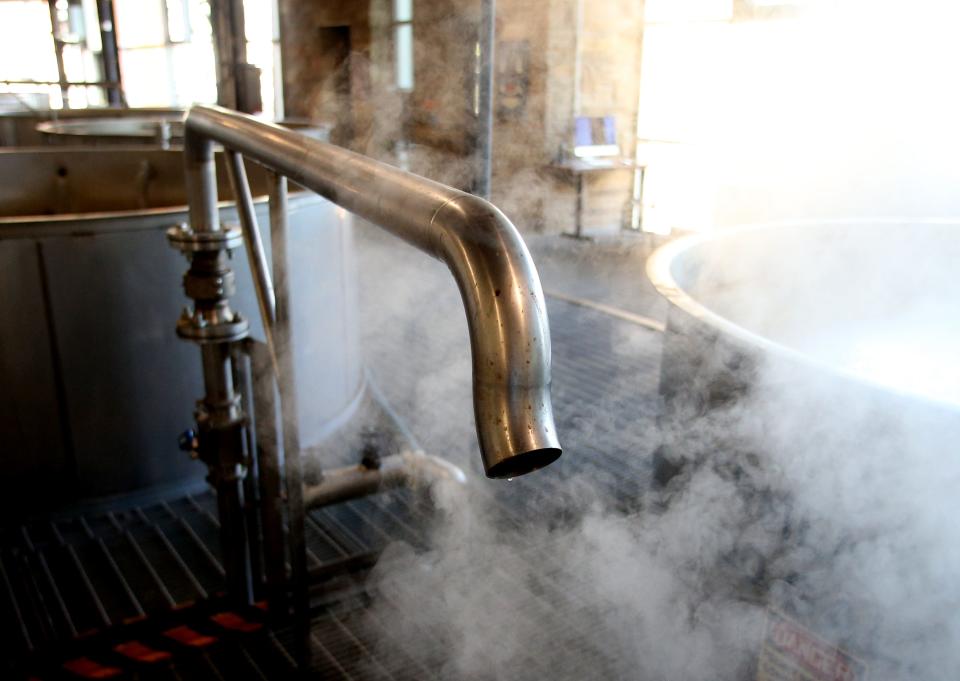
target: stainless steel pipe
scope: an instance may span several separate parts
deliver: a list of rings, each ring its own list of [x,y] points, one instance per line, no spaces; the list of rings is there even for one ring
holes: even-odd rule
[[[461,485],[466,484],[466,477],[460,469],[445,460],[418,452],[405,451],[382,459],[376,468],[359,465],[327,470],[323,471],[323,481],[314,485],[303,485],[303,504],[308,508],[316,508],[373,494],[383,490],[399,487],[418,488],[427,487],[441,481]]]
[[[475,419],[486,474],[493,478],[513,477],[536,470],[556,460],[561,453],[554,422],[550,393],[551,346],[545,301],[534,262],[516,228],[496,207],[484,200],[345,150],[226,109],[203,106],[190,109],[185,124],[185,160],[190,193],[190,216],[194,231],[219,229],[211,144],[215,141],[289,177],[293,181],[381,227],[445,263],[457,281],[466,311],[472,350]]]
[[[227,157],[227,171],[236,200],[238,216],[243,229],[244,243],[252,274],[257,278],[256,291],[261,316],[271,325],[274,320],[276,303],[273,285],[255,213],[254,204],[242,157],[238,152],[228,152]]]

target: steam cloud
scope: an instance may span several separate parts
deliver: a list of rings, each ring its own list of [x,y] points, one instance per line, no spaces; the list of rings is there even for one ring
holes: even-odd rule
[[[467,340],[456,290],[442,266],[424,266],[421,254],[397,255],[397,244],[363,240],[363,271],[392,271],[388,282],[369,282],[365,302],[376,299],[377,353],[393,344],[437,363],[430,376],[417,380],[416,371],[390,379],[396,386],[414,385],[406,412],[432,450],[479,474],[470,490],[436,490],[438,514],[426,551],[398,543],[388,549],[371,580],[375,594],[371,617],[382,618],[390,635],[412,650],[442,649],[441,678],[565,678],[684,679],[753,678],[769,607],[789,614],[828,641],[867,661],[871,679],[946,678],[958,663],[955,573],[960,567],[957,531],[952,525],[953,489],[960,476],[960,463],[950,457],[960,429],[952,406],[931,410],[928,401],[888,403],[886,393],[842,384],[775,356],[761,365],[743,365],[737,377],[751,380],[751,391],[707,410],[688,410],[661,420],[660,429],[637,401],[636,386],[614,383],[602,402],[558,409],[579,414],[563,432],[567,460],[534,475],[496,486],[480,479],[471,420]],[[632,353],[659,340],[652,331],[620,325],[612,339]],[[608,458],[595,468],[569,457],[601,458],[610,433],[619,433],[630,453],[612,467]],[[654,483],[653,452],[663,442],[681,472],[664,484]],[[571,387],[564,368],[556,377],[556,403],[563,406]],[[624,405],[637,405],[638,428],[623,430]],[[733,351],[718,345],[713,358],[716,367],[732,365]],[[555,344],[557,368],[586,358],[563,357],[564,342]],[[400,271],[411,288],[394,285]],[[431,305],[418,304],[429,291]],[[610,491],[628,489],[627,499]]]
[[[528,479],[493,484],[477,479],[468,491],[434,490],[439,512],[426,550],[397,543],[388,548],[370,581],[375,596],[370,614],[403,648],[436,651],[441,678],[498,679],[538,678],[707,679],[753,678],[769,608],[793,616],[822,638],[865,660],[872,680],[952,678],[960,667],[960,619],[956,614],[960,550],[954,500],[960,465],[954,450],[960,431],[955,408],[903,401],[893,411],[885,395],[818,377],[787,357],[742,364],[735,348],[717,345],[707,361],[751,385],[712,405],[688,405],[657,420],[636,397],[656,388],[613,381],[597,403],[566,404],[578,377],[565,370],[556,373],[555,403],[569,414],[562,434],[568,458]],[[427,449],[478,473],[470,405],[468,341],[455,288],[445,272],[397,243],[361,238],[368,356],[397,373],[406,415]],[[817,311],[838,301],[814,283],[831,272],[841,309],[879,311],[900,303],[906,314],[880,320],[871,331],[897,329],[929,340],[942,314],[957,316],[956,296],[937,304],[932,326],[917,327],[915,299],[889,297],[908,268],[875,276],[823,262],[824,247],[849,255],[874,240],[843,244],[838,231],[801,252],[789,238],[765,251],[785,254],[796,266],[771,263],[784,291],[746,289],[744,297],[714,298],[715,309],[758,331],[835,362],[848,363],[834,340],[857,330]],[[823,177],[771,168],[775,192],[752,197],[743,190],[720,206],[721,219],[876,215],[871,199],[895,181],[905,181],[898,201],[880,201],[881,207],[928,217],[952,210],[945,193],[892,171],[870,184],[873,154],[862,155],[861,134],[844,147],[842,131],[863,122],[851,115],[832,121],[827,163],[834,184],[857,178],[855,191],[822,193]],[[649,330],[619,325],[609,340],[626,359],[660,341]],[[799,148],[778,135],[788,128],[803,129],[809,107],[757,135],[772,157]],[[876,16],[864,26],[867,43],[844,43],[849,50],[868,49],[842,71],[864,69],[891,26],[875,33]],[[817,337],[776,338],[778,323],[815,318]],[[939,183],[951,173],[940,159],[919,176]],[[738,276],[742,251],[737,249],[719,269]],[[945,43],[937,42],[919,57],[935,64]],[[576,457],[621,460],[618,467],[569,460]],[[604,451],[616,433],[625,452]],[[904,110],[871,129],[882,134]],[[623,414],[636,404],[635,421],[625,428]],[[430,373],[419,374],[417,358],[429,358]],[[785,302],[787,309],[764,304],[765,296]],[[557,365],[590,359],[555,357]],[[825,29],[837,47],[836,24]],[[924,15],[907,31],[930,24]],[[675,351],[685,340],[670,336]],[[634,276],[644,276],[639,256]]]

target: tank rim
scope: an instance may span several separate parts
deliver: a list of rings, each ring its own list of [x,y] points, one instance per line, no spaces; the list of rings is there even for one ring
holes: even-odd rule
[[[960,410],[960,402],[939,398],[920,391],[898,387],[819,359],[754,332],[720,315],[696,299],[679,284],[673,274],[673,266],[682,255],[703,244],[770,229],[810,226],[860,226],[872,224],[885,226],[902,225],[960,225],[960,218],[926,218],[886,217],[882,218],[826,218],[762,222],[717,229],[711,232],[690,234],[669,242],[656,249],[647,260],[645,268],[646,275],[657,291],[669,304],[667,328],[671,329],[670,314],[676,310],[732,339],[739,345],[767,353],[778,359],[832,375],[904,398],[954,410]]]

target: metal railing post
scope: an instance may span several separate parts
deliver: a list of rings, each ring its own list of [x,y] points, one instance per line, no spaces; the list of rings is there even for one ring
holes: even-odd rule
[[[271,247],[275,285],[275,335],[279,348],[277,359],[279,364],[278,387],[283,418],[281,423],[284,458],[284,473],[288,515],[287,522],[291,571],[291,591],[295,616],[298,624],[306,628],[309,610],[305,532],[305,510],[303,499],[298,418],[299,414],[291,344],[289,272],[288,263],[287,178],[280,173],[272,173],[268,192],[271,236]]]

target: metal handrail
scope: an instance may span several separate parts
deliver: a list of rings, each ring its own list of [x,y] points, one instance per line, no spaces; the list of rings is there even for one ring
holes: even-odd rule
[[[533,260],[515,227],[495,206],[482,199],[252,117],[217,107],[200,106],[192,108],[186,117],[184,146],[191,226],[193,232],[220,231],[213,149],[216,142],[265,166],[379,226],[446,263],[458,284],[467,315],[473,359],[473,388],[476,425],[486,473],[490,477],[514,477],[547,465],[561,455],[550,400],[551,366],[550,335],[544,296]],[[256,284],[263,286],[263,277],[255,275]]]

